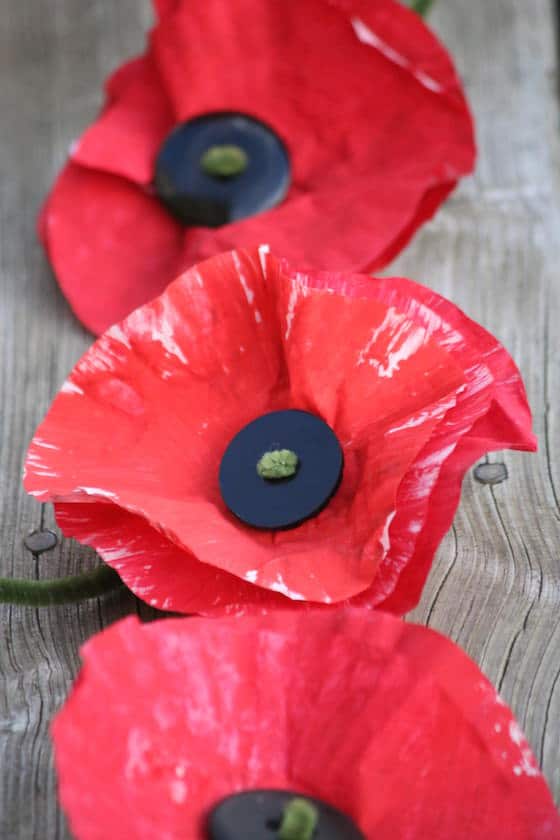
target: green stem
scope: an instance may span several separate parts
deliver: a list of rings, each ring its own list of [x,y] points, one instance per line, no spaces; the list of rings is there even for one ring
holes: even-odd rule
[[[0,578],[0,603],[8,603],[20,605],[40,607],[79,601],[100,596],[117,589],[124,585],[116,572],[105,564],[100,567],[80,575],[48,580],[31,580]]]
[[[303,798],[293,798],[286,806],[283,813],[282,822],[277,836],[279,840],[312,840],[313,835],[317,826],[319,817],[317,809],[312,803]]]
[[[410,8],[418,14],[424,18],[428,13],[435,0],[410,0]]]

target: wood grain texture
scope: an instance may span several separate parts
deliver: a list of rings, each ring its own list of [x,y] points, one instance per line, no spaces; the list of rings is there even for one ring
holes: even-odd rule
[[[540,442],[540,454],[493,454],[490,460],[506,462],[509,478],[501,484],[483,485],[468,476],[456,522],[441,548],[422,601],[412,617],[450,635],[478,661],[519,717],[558,799],[560,795],[560,497],[559,344],[558,263],[560,251],[559,148],[555,30],[552,0],[439,0],[431,20],[453,52],[465,79],[477,119],[480,159],[476,176],[466,182],[389,271],[408,274],[450,297],[504,341],[520,365],[526,380]],[[150,18],[148,0],[48,0],[3,0],[0,36],[0,399],[0,573],[29,577],[65,574],[96,562],[92,553],[68,541],[36,561],[21,545],[25,534],[42,523],[54,527],[51,511],[42,511],[20,488],[21,467],[27,443],[65,376],[91,339],[73,318],[59,293],[35,239],[35,213],[71,143],[96,112],[101,100],[101,83],[108,71],[140,49]],[[78,647],[88,637],[138,605],[130,595],[123,593],[100,602],[48,609],[0,608],[0,837],[18,840],[59,840],[71,837],[57,805],[48,730],[49,720],[64,698],[79,666]]]

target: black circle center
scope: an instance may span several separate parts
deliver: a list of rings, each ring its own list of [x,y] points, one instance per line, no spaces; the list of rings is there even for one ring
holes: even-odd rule
[[[154,185],[157,195],[170,211],[185,224],[198,226],[217,227],[263,212],[280,203],[286,195],[290,181],[290,164],[286,147],[274,131],[264,123],[245,114],[234,112],[216,112],[191,119],[177,126],[164,140],[156,160]]]
[[[274,840],[278,836],[283,810],[288,803],[302,794],[279,790],[249,790],[227,797],[217,804],[208,816],[208,830],[210,840]],[[312,797],[304,797],[318,810],[318,821],[312,840],[365,840],[364,836],[347,815],[330,805]]]
[[[293,528],[320,512],[332,498],[340,483],[343,467],[343,454],[339,441],[332,430],[320,417],[305,411],[292,409],[268,413],[249,423],[230,442],[221,461],[219,479],[222,498],[231,512],[246,524],[256,528],[276,530]],[[289,451],[297,454],[297,469],[287,477],[264,477],[256,467],[268,453],[284,453]]]

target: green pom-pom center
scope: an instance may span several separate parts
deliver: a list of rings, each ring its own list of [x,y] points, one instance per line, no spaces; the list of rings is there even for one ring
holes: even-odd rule
[[[249,158],[244,150],[236,145],[226,144],[222,145],[216,145],[207,149],[200,159],[200,166],[205,173],[214,177],[228,178],[241,174],[247,167],[249,162]]]
[[[292,477],[296,473],[299,463],[299,459],[296,453],[287,449],[281,449],[267,452],[260,458],[257,464],[257,473],[261,478],[269,480],[280,480]]]
[[[278,834],[278,840],[312,840],[313,835],[318,823],[318,810],[312,803],[303,798],[294,798],[285,807],[280,828]]]

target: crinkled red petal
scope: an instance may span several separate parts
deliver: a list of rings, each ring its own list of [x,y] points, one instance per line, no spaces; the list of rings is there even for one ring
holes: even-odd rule
[[[155,155],[163,138],[174,122],[216,110],[244,111],[268,122],[288,146],[294,182],[283,205],[260,215],[216,229],[192,228],[184,239],[181,269],[226,250],[266,242],[298,265],[343,270],[376,270],[396,255],[423,222],[430,217],[461,177],[472,170],[475,152],[471,115],[448,53],[419,17],[394,0],[306,0],[256,4],[251,0],[208,0],[203,4],[169,0],[155,0],[158,19],[146,55],[124,66],[109,82],[107,107],[74,148],[73,159],[90,167],[117,174],[145,186],[151,179]],[[90,287],[90,300],[76,308],[64,265],[55,264],[55,271],[78,316],[101,331],[113,323],[116,306],[102,304],[105,320],[97,312],[96,285]],[[156,286],[161,292],[171,277],[149,260],[136,285],[139,303],[150,299]],[[91,264],[104,266],[105,252],[98,237],[88,242]],[[128,298],[117,278],[111,284],[118,302]],[[83,270],[74,275],[81,288],[91,285],[91,277]],[[117,205],[107,219],[114,223]]]
[[[134,618],[125,619],[84,645],[84,666],[70,698],[52,726],[61,800],[77,840],[104,840],[108,837],[204,840],[207,811],[224,796],[250,788],[280,787],[316,796],[348,813],[368,838],[423,840],[499,840],[559,840],[560,819],[532,752],[513,716],[475,664],[452,643],[429,629],[404,623],[386,614],[336,608],[328,613],[281,611],[266,617],[221,620],[175,619],[142,625]]]
[[[437,546],[451,525],[460,497],[461,483],[466,470],[486,452],[505,448],[535,450],[536,440],[531,428],[531,415],[520,373],[506,350],[492,335],[470,319],[452,303],[428,288],[403,278],[370,279],[365,277],[320,273],[312,276],[311,282],[319,288],[333,288],[350,296],[374,298],[396,307],[429,331],[430,336],[448,351],[465,371],[466,386],[416,459],[399,487],[395,514],[389,530],[390,548],[381,564],[372,587],[357,597],[353,603],[370,606],[381,604],[385,608],[402,615],[417,604]]]
[[[153,0],[154,9],[158,19],[160,19],[167,15],[171,14],[175,11],[177,6],[182,0]]]
[[[157,295],[180,270],[184,231],[155,200],[136,186],[116,176],[69,163],[59,176],[40,217],[40,233],[55,273],[63,291],[76,315],[92,332],[97,333],[121,319],[141,304]]]
[[[418,16],[394,0],[352,4],[318,0],[256,5],[250,0],[232,0],[225,9],[220,0],[208,0],[204,7],[182,2],[154,28],[151,42],[152,52],[180,120],[211,110],[242,110],[270,122],[289,145],[297,190],[326,186],[352,171],[354,180],[384,172],[388,178],[421,173],[438,181],[452,181],[472,167],[474,152],[471,118],[447,52]]]
[[[226,14],[220,0],[213,0],[202,7],[178,3],[164,15],[152,38],[153,53],[181,120],[210,110],[244,110],[271,124],[288,145],[293,165],[294,185],[284,205],[265,214],[216,230],[195,230],[186,242],[186,265],[233,247],[250,247],[263,240],[297,264],[343,270],[376,268],[393,257],[444,199],[459,178],[472,169],[474,154],[472,123],[462,91],[447,52],[417,16],[393,0],[364,3],[319,0],[255,7],[251,0],[233,0]]]
[[[383,601],[383,608],[402,615],[418,603],[437,546],[450,527],[460,498],[462,480],[466,472],[477,460],[490,451],[504,449],[536,450],[536,438],[532,431],[531,413],[520,373],[504,347],[489,333],[462,313],[457,307],[431,290],[401,278],[382,281],[382,299],[389,300],[391,292],[398,290],[397,298],[402,306],[406,297],[416,297],[424,309],[424,324],[435,312],[441,319],[440,329],[432,333],[463,366],[467,374],[468,388],[446,419],[449,431],[446,438],[438,439],[436,435],[418,459],[419,463],[426,462],[432,471],[439,451],[439,468],[432,484],[424,516],[416,524],[418,538],[413,552],[409,556],[391,596]],[[404,526],[411,499],[416,502],[414,477],[410,484],[403,480],[399,493],[396,516],[393,525],[396,533]],[[385,559],[387,569],[393,563],[392,576],[396,565],[390,551]],[[463,337],[459,343],[449,341],[453,335]],[[461,436],[461,427],[468,430]]]
[[[271,211],[217,229],[193,228],[186,234],[183,258],[185,266],[211,257],[217,252],[241,247],[250,248],[261,242],[266,242],[274,253],[285,254],[292,264],[302,268],[328,267],[332,271],[367,270],[380,267],[397,254],[411,237],[420,223],[430,218],[440,202],[434,204],[429,197],[432,193],[420,178],[390,178],[378,173],[369,177],[352,178],[348,172],[335,187],[330,176],[328,185],[309,192],[303,191]],[[435,195],[448,194],[454,183],[449,182],[443,187],[435,188]]]
[[[114,504],[90,503],[57,503],[55,509],[57,522],[64,534],[96,549],[100,556],[119,573],[125,584],[140,598],[155,608],[187,614],[228,615],[265,612],[270,609],[285,607],[291,603],[284,595],[254,585],[214,566],[203,563],[157,531],[141,516],[132,514]]]
[[[415,321],[385,303],[314,289],[303,273],[284,274],[275,260],[258,251],[225,254],[187,272],[160,297],[109,331],[79,362],[33,442],[28,458],[26,488],[40,499],[61,502],[105,501],[144,517],[158,531],[201,562],[293,599],[333,603],[369,588],[388,549],[388,533],[402,479],[464,388],[463,370]],[[243,526],[225,510],[218,489],[218,468],[225,446],[241,427],[264,412],[290,406],[318,413],[333,427],[345,451],[344,482],[333,500],[320,515],[291,532],[263,533]],[[159,604],[173,596],[190,600],[191,576],[185,575],[185,594],[158,591]],[[93,544],[100,531],[96,525],[90,539],[82,532],[82,539]],[[126,566],[126,550],[119,548],[120,571]],[[105,559],[114,562],[104,537]]]
[[[122,176],[141,185],[148,185],[153,179],[155,158],[164,139],[175,124],[175,116],[153,61],[149,54],[124,64],[107,82],[107,104],[99,117],[86,131],[72,149],[71,158],[79,164]]]

